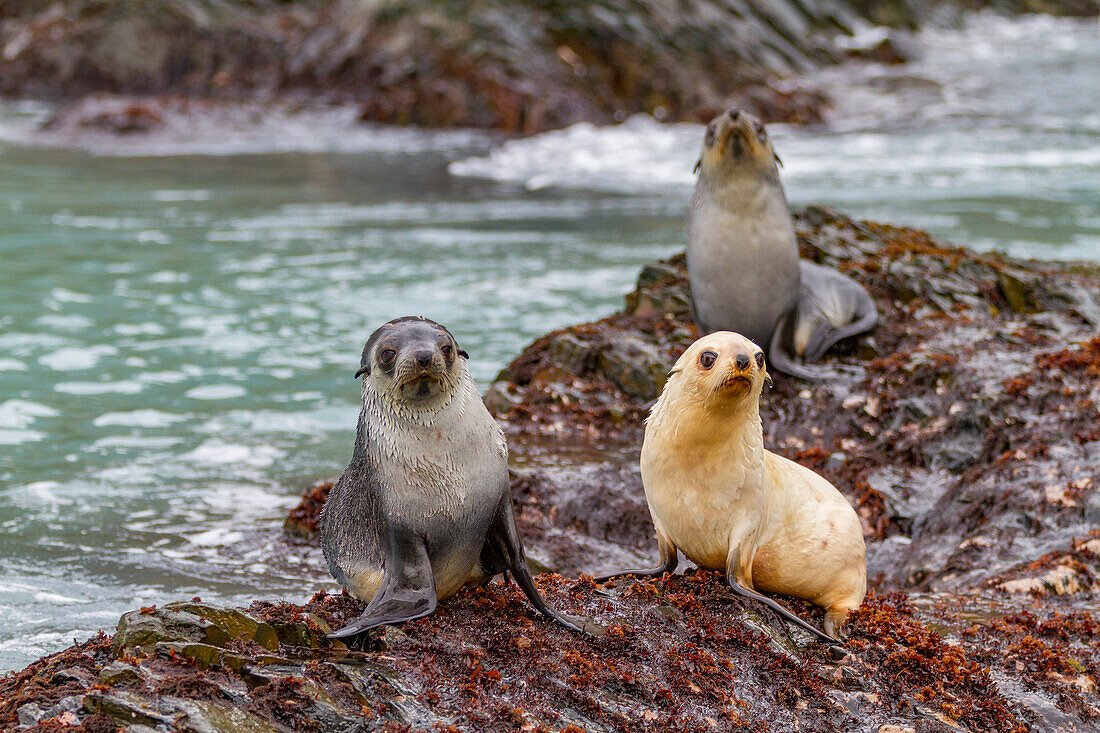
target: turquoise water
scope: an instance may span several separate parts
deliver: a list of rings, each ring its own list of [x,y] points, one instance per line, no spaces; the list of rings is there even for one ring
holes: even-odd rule
[[[0,149],[0,462],[0,667],[15,667],[96,628],[110,627],[125,608],[185,596],[244,601],[253,597],[305,597],[321,587],[318,557],[302,561],[278,542],[280,520],[306,483],[338,472],[348,459],[360,392],[353,376],[364,340],[375,326],[393,317],[418,312],[448,324],[471,357],[471,369],[483,386],[523,344],[555,326],[598,317],[616,307],[640,264],[674,249],[680,225],[680,201],[616,195],[534,193],[447,176],[445,154],[334,154],[136,158],[94,157],[80,152],[4,147]]]
[[[193,596],[229,604],[283,597],[300,601],[330,583],[317,551],[284,545],[278,527],[305,484],[339,473],[348,458],[359,397],[353,374],[364,339],[376,325],[395,316],[418,312],[447,324],[471,355],[471,368],[482,386],[529,341],[555,327],[600,317],[620,305],[641,264],[678,250],[701,127],[636,119],[614,129],[585,126],[509,143],[478,133],[433,133],[355,128],[342,113],[233,129],[147,139],[61,139],[33,131],[43,108],[7,103],[0,114],[0,669],[11,669],[114,623],[131,607]],[[822,76],[839,101],[830,126],[812,130],[774,129],[792,202],[835,204],[852,213],[923,226],[957,242],[1040,257],[1100,259],[1100,47],[1095,24],[1034,19],[1015,23],[988,20],[963,32],[925,38],[926,59],[903,69],[844,69]]]

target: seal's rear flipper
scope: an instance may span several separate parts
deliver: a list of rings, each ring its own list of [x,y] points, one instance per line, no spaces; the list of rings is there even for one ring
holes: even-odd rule
[[[423,539],[418,536],[409,534],[400,537],[396,532],[390,541],[385,565],[386,571],[379,589],[361,615],[343,628],[328,635],[328,638],[338,639],[358,635],[381,625],[401,623],[430,615],[437,607],[437,598],[432,569]]]
[[[775,611],[781,616],[792,623],[816,636],[822,640],[837,645],[842,644],[839,640],[815,628],[782,606],[774,600],[742,586],[732,574],[727,574],[727,580],[732,590],[739,595],[759,601]]]
[[[487,561],[492,563],[503,562],[533,606],[544,615],[561,625],[572,630],[585,633],[585,629],[549,607],[539,593],[527,566],[526,560],[514,519],[509,491],[506,487],[501,506],[487,532],[485,546],[481,555],[483,567],[489,567]]]
[[[878,321],[877,308],[869,293],[855,280],[839,272],[808,261],[801,261],[800,266],[800,292],[796,328],[800,330],[808,327],[810,331],[801,356],[805,362],[816,362],[834,344],[846,338],[868,331],[874,327]]]
[[[767,357],[769,368],[808,381],[822,381],[830,376],[830,372],[824,368],[809,366],[796,361],[786,352],[784,344],[791,344],[791,333],[795,320],[798,316],[796,311],[790,311],[781,318],[773,332],[767,351]]]

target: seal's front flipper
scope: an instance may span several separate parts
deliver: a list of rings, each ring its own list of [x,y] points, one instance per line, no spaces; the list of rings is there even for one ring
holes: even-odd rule
[[[409,534],[403,535],[395,533],[389,544],[385,565],[386,569],[381,586],[361,615],[343,628],[327,636],[336,639],[358,635],[381,625],[402,623],[429,615],[437,608],[437,598],[433,574],[425,543],[421,537]]]
[[[660,557],[660,564],[653,568],[621,571],[595,578],[593,582],[602,583],[618,577],[631,575],[641,577],[658,577],[667,573],[671,573],[676,569],[678,562],[678,555],[676,547],[662,531],[658,529],[657,534]]]
[[[528,568],[512,510],[510,493],[506,487],[504,497],[495,517],[487,532],[485,546],[481,555],[483,567],[491,563],[503,562],[533,606],[544,615],[561,625],[575,631],[584,632],[585,630],[561,614],[549,607],[539,593]]]

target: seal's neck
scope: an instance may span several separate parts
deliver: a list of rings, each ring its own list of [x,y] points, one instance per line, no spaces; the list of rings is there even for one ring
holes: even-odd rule
[[[758,395],[748,393],[739,404],[726,405],[701,399],[698,395],[678,393],[670,394],[666,391],[653,409],[648,421],[653,428],[661,433],[672,447],[686,455],[698,456],[702,453],[724,454],[739,462],[755,464],[763,461],[763,437],[758,405]]]
[[[789,217],[789,210],[777,170],[763,172],[739,170],[700,171],[693,196],[693,203],[696,207],[707,204],[716,206],[725,211],[734,211],[756,215],[779,214]]]
[[[357,443],[362,447],[366,437],[363,432],[365,425],[375,426],[379,433],[414,433],[431,427],[444,431],[460,422],[472,401],[480,399],[468,370],[463,364],[454,386],[435,399],[428,401],[415,401],[395,399],[391,392],[380,389],[370,382],[364,382],[362,413],[360,417]]]

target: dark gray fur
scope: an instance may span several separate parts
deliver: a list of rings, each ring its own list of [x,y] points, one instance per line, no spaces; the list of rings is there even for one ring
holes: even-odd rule
[[[415,317],[394,320],[380,327],[368,340],[362,356],[363,399],[351,462],[331,491],[320,518],[323,551],[334,578],[352,592],[363,569],[381,573],[381,584],[361,616],[331,637],[355,636],[383,624],[402,623],[434,612],[440,592],[453,593],[470,578],[484,582],[509,570],[536,609],[571,630],[579,627],[545,605],[530,576],[515,523],[508,480],[507,451],[502,432],[484,406],[465,365],[465,355],[445,328],[427,319]]]

